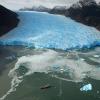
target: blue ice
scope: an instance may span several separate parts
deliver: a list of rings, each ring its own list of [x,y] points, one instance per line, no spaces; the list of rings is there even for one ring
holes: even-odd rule
[[[70,49],[77,48],[81,48],[85,47],[90,48],[90,47],[100,45],[100,32],[94,28],[92,27],[86,26],[75,21],[70,19],[70,18],[58,15],[54,15],[46,13],[38,12],[31,12],[25,11],[27,12],[17,12],[19,16],[20,22],[18,26],[16,28],[9,32],[5,35],[1,37],[0,38],[0,45],[22,45],[31,47],[32,46],[36,48],[52,48],[65,50]]]
[[[80,91],[91,91],[92,89],[92,85],[90,84],[86,84],[88,85],[84,85],[81,89],[80,87]]]

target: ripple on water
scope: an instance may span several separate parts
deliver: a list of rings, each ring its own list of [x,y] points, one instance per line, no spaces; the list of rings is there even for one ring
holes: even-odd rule
[[[22,82],[24,77],[34,74],[34,72],[44,73],[49,74],[54,77],[59,79],[69,81],[76,82],[80,82],[84,81],[87,77],[92,78],[96,80],[100,80],[100,65],[93,65],[86,62],[88,62],[87,59],[87,57],[90,61],[93,56],[96,59],[92,59],[94,61],[98,63],[99,55],[97,60],[94,56],[96,52],[96,55],[98,55],[97,52],[93,51],[86,52],[84,53],[79,51],[61,52],[60,52],[53,50],[48,49],[43,51],[44,50],[37,50],[36,48],[36,54],[30,55],[27,54],[26,56],[24,53],[24,56],[18,57],[17,61],[14,67],[14,68],[11,69],[8,75],[12,78],[11,84],[11,88],[4,96],[0,98],[0,100],[4,100],[11,92],[16,91],[16,89],[21,82]],[[35,53],[35,50],[34,51]]]

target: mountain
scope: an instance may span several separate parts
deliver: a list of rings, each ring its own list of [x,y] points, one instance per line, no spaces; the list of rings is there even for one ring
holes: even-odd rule
[[[98,5],[95,0],[81,0],[71,6],[70,8],[67,8],[67,6],[56,6],[53,8],[52,9],[41,6],[39,7],[25,8],[20,10],[25,10],[23,11],[27,10],[36,11],[43,12],[47,12],[53,14],[58,14],[63,15],[67,17],[69,17],[73,19],[86,25],[95,27],[96,29],[100,30],[100,2]]]
[[[18,16],[15,12],[11,11],[10,10],[6,8],[1,5],[0,6],[0,36],[1,36],[8,32],[17,26],[17,25],[19,21]]]
[[[66,13],[67,7],[65,6],[55,6],[54,8],[49,11],[49,13],[54,14],[58,14],[65,15]]]
[[[98,4],[94,1],[96,0],[80,0],[80,1],[74,4],[69,8],[68,9],[65,5],[65,7],[62,7],[58,6],[60,7],[55,7],[49,11],[49,13],[56,14],[61,14],[67,16],[65,17],[69,17],[73,19],[86,25],[95,27],[96,29],[100,30],[100,4]]]
[[[22,11],[28,11],[26,10],[30,11],[34,11],[45,12],[49,12],[51,9],[43,6],[41,5],[36,7],[34,6],[31,8],[23,8],[19,10]]]
[[[67,10],[67,14],[66,12],[65,16],[68,16],[77,21],[82,23],[86,25],[92,26],[98,29],[99,31],[100,29],[100,5],[99,5],[93,0],[80,0],[80,1],[75,4],[74,4],[68,9]]]

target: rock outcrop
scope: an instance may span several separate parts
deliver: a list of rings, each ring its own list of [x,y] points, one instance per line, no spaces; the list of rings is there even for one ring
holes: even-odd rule
[[[10,10],[6,8],[1,5],[0,6],[0,36],[1,36],[8,32],[17,26],[17,25],[19,21],[18,16],[15,12],[11,11]]]
[[[96,3],[94,0],[81,0],[75,4],[72,5],[67,11],[65,15],[66,16],[68,16],[77,21],[87,25],[92,26],[98,29],[99,31],[100,29],[100,6],[97,4]]]

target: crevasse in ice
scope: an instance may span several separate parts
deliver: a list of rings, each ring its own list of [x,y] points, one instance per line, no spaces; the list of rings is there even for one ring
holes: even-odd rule
[[[87,26],[84,25],[74,21],[75,20],[71,20],[70,18],[58,15],[54,15],[46,13],[34,12],[35,11],[31,12],[26,11],[28,12],[17,12],[19,16],[20,22],[18,26],[16,28],[9,32],[5,35],[1,37],[0,38],[0,45],[19,45],[32,46],[36,48],[50,48],[61,49],[65,50],[75,48],[81,48],[86,47],[88,48],[93,46],[100,45],[100,32],[95,29],[95,28]]]

